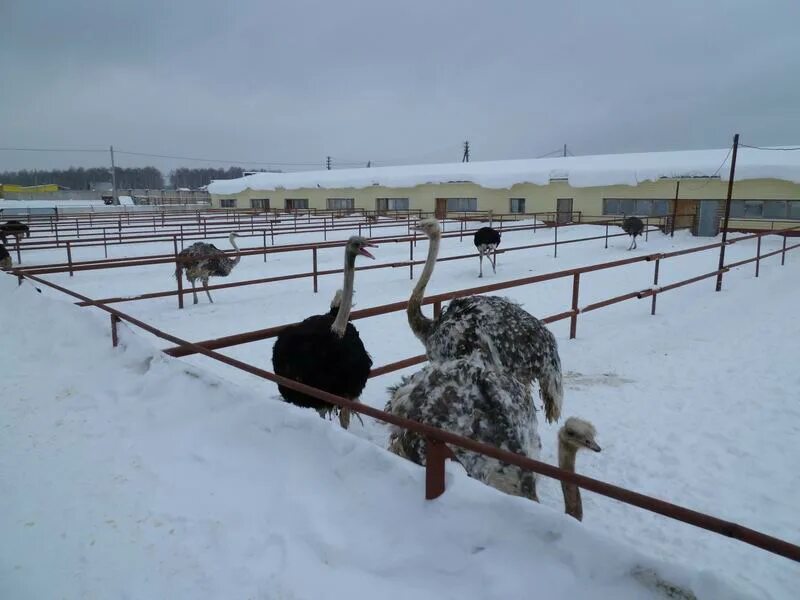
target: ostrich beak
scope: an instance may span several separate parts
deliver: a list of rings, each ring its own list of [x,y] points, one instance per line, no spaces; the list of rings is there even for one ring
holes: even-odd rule
[[[592,440],[587,443],[586,447],[596,452],[601,452],[601,448],[597,443]]]
[[[364,247],[379,247],[375,244],[371,243],[365,243],[364,245],[360,247],[359,252],[359,254],[367,257],[371,259],[375,260],[375,257]]]

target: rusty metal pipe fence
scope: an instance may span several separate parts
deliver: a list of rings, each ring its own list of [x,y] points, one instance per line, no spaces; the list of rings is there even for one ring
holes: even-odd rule
[[[445,491],[444,462],[450,453],[445,444],[482,454],[529,471],[575,485],[586,490],[710,531],[732,538],[800,563],[800,546],[741,525],[592,478],[516,454],[437,428],[391,414],[314,388],[213,351],[199,344],[187,341],[162,331],[140,320],[105,305],[96,303],[87,297],[34,275],[17,273],[21,283],[27,277],[33,281],[50,287],[88,304],[95,306],[109,314],[112,332],[112,344],[116,346],[119,342],[118,325],[122,320],[193,353],[200,354],[251,374],[349,410],[416,433],[425,437],[428,446],[426,456],[426,498],[433,499]],[[800,246],[796,244],[769,254],[774,255]],[[441,299],[432,298],[426,299],[441,308]],[[651,255],[650,260],[661,260],[668,255]],[[500,289],[494,284],[482,288]],[[625,264],[642,259],[628,259]],[[570,310],[561,319],[572,315]],[[748,261],[763,259],[766,255]]]

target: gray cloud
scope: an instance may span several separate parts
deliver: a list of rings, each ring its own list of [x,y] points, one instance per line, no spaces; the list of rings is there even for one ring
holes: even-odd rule
[[[657,5],[635,1],[483,2],[450,0],[389,2],[351,0],[264,2],[157,1],[5,0],[0,4],[0,85],[0,146],[114,147],[149,153],[242,160],[320,163],[328,153],[338,160],[459,160],[461,140],[471,140],[474,160],[537,156],[567,143],[575,154],[726,146],[735,131],[757,144],[796,144],[800,138],[800,36],[795,35],[800,11],[797,1],[746,2],[678,0]],[[106,158],[89,154],[28,154],[0,151],[0,169],[97,164]],[[122,155],[121,164],[154,164],[165,169],[189,162]]]

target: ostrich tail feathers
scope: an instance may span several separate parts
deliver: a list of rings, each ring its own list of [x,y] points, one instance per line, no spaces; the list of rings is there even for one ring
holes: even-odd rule
[[[561,367],[559,358],[557,353],[550,357],[543,367],[539,378],[540,396],[544,404],[546,420],[551,423],[559,420],[563,402],[563,385]]]

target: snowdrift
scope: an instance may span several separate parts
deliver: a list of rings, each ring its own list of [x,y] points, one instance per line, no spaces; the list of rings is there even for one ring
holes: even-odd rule
[[[375,598],[546,599],[742,598],[712,574],[667,565],[604,538],[552,508],[501,494],[468,478],[456,464],[448,469],[448,493],[433,502],[423,500],[423,470],[322,420],[315,414],[254,393],[178,360],[168,358],[122,325],[120,348],[111,349],[107,315],[39,294],[27,284],[17,289],[15,277],[0,277],[0,329],[6,352],[0,368],[0,537],[0,597],[18,600],[50,598]]]

